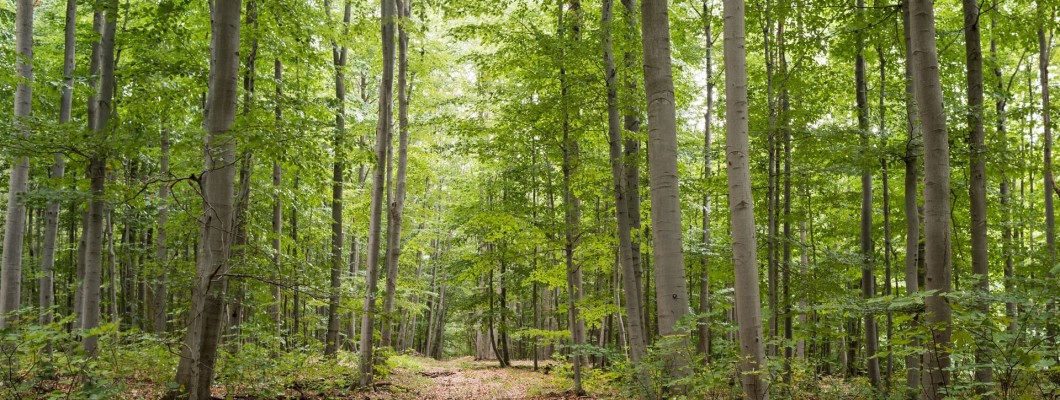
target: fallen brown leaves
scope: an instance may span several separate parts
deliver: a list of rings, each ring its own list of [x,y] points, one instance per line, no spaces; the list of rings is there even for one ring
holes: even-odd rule
[[[593,397],[580,397],[568,391],[556,377],[533,371],[529,362],[516,362],[513,368],[498,368],[495,362],[477,361],[470,358],[464,358],[442,362],[417,358],[417,361],[422,362],[423,370],[413,372],[399,369],[394,371],[392,378],[393,385],[385,391],[367,392],[362,393],[363,399],[376,400],[409,400],[413,399],[436,400],[490,400],[499,399],[522,400],[546,400],[589,399]]]

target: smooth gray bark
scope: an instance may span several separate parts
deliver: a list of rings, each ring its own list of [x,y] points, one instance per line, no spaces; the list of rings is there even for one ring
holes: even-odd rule
[[[944,398],[949,382],[948,369],[950,365],[951,311],[949,302],[942,296],[950,291],[952,278],[951,260],[950,211],[950,177],[948,132],[939,73],[938,55],[936,41],[933,3],[929,0],[910,0],[910,28],[915,67],[913,75],[918,108],[923,130],[925,155],[924,188],[925,285],[927,290],[936,292],[925,299],[926,321],[931,332],[924,358],[923,390],[922,398],[932,400]]]
[[[1049,82],[1049,67],[1050,53],[1049,44],[1045,32],[1045,26],[1040,26],[1037,33],[1039,45],[1039,87],[1041,88],[1043,133],[1043,175],[1044,181],[1043,192],[1045,197],[1044,204],[1046,231],[1046,266],[1056,265],[1056,242],[1054,204],[1054,193],[1052,189],[1055,185],[1052,169],[1052,159],[1051,112]],[[1045,24],[1045,17],[1040,0],[1038,6],[1040,17]]]
[[[783,243],[781,247],[782,256],[780,260],[781,288],[781,295],[780,307],[783,318],[784,360],[784,382],[791,383],[793,371],[791,361],[794,355],[794,349],[792,345],[793,333],[793,327],[791,297],[791,279],[792,249],[791,214],[792,196],[791,192],[792,142],[791,111],[788,84],[788,69],[785,48],[784,24],[785,19],[781,18],[778,24],[777,38],[780,75],[785,78],[781,81],[779,100],[779,116],[782,145],[783,157],[783,187],[781,191],[784,199],[781,205]]]
[[[983,101],[983,73],[980,31],[980,8],[977,0],[962,0],[966,64],[967,121],[969,153],[969,182],[971,250],[972,273],[977,276],[972,286],[984,296],[989,295],[989,267],[988,262],[986,172],[985,159]],[[977,383],[981,385],[976,388],[976,393],[987,394],[993,374],[990,357],[983,346],[976,346],[975,359],[978,366],[974,372]],[[985,315],[989,315],[990,303],[984,300],[975,306]],[[984,338],[990,338],[990,331],[982,332]]]
[[[625,306],[629,321],[628,332],[630,339],[631,357],[634,362],[638,362],[646,353],[641,311],[637,297],[639,292],[633,268],[633,254],[629,208],[627,196],[628,190],[622,151],[622,129],[619,110],[617,87],[617,74],[610,32],[613,0],[604,0],[602,23],[604,27],[602,44],[605,64],[605,78],[608,89],[608,133],[613,186],[616,206],[617,231],[619,242],[620,263],[622,268],[623,285],[627,300]]]
[[[915,96],[915,90],[913,81],[914,59],[911,41],[909,5],[910,0],[903,0],[903,26],[905,51],[904,70],[905,104],[907,140],[904,159],[905,168],[904,177],[904,211],[906,222],[905,268],[904,268],[906,296],[915,295],[919,290],[919,277],[918,268],[919,264],[920,220],[917,194],[920,171],[919,163],[920,151],[920,140],[919,119]],[[908,354],[905,358],[906,372],[906,388],[911,398],[916,396],[920,386],[920,356]],[[919,346],[919,341],[913,337],[911,346]]]
[[[331,266],[329,288],[329,297],[324,355],[332,355],[338,350],[339,344],[340,317],[339,310],[341,299],[341,278],[345,269],[343,263],[343,192],[345,163],[343,159],[346,155],[345,148],[345,101],[346,97],[345,74],[347,55],[347,48],[345,44],[340,45],[332,43],[335,83],[336,108],[335,115],[335,132],[333,142],[335,160],[333,161],[331,223]],[[343,18],[343,36],[347,35],[351,12],[351,1],[345,1]]]
[[[749,161],[749,140],[747,84],[747,68],[745,44],[744,0],[724,0],[724,60],[726,75],[726,148],[728,191],[735,278],[735,295],[741,359],[741,377],[745,400],[767,400],[769,396],[768,370],[766,369],[761,317],[753,202]]]
[[[617,68],[615,64],[611,31],[614,0],[603,0],[601,21],[602,31],[602,48],[605,67],[605,80],[607,87],[607,105],[609,153],[612,175],[613,194],[615,199],[619,256],[619,264],[621,268],[622,285],[626,298],[624,309],[628,317],[624,319],[626,331],[628,335],[630,360],[634,363],[640,362],[646,354],[644,331],[642,323],[643,318],[637,297],[639,293],[635,277],[628,198],[628,189],[625,177],[625,165],[622,152],[622,126],[618,95]],[[647,374],[639,373],[640,384],[646,387],[650,387]]]
[[[6,327],[8,314],[19,309],[21,304],[22,254],[25,231],[26,208],[22,201],[22,194],[27,190],[29,171],[29,157],[19,156],[13,161],[10,175],[2,258],[0,264],[0,328]],[[27,123],[31,113],[32,104],[33,60],[33,22],[34,0],[16,0],[15,29],[16,67],[19,80],[15,90],[14,103],[15,127],[21,136],[28,138],[30,131]]]
[[[1003,212],[1002,251],[1004,258],[1004,288],[1007,293],[1012,293],[1015,288],[1015,273],[1013,251],[1013,227],[1010,181],[1007,172],[1007,168],[1002,168],[1002,181],[1000,185],[1000,201]],[[998,59],[996,38],[992,34],[997,32],[996,26],[998,17],[995,15],[991,22],[990,56],[994,61],[993,73],[996,79],[996,94],[997,98],[995,102],[996,122],[996,134],[1003,140],[1004,146],[1001,154],[1008,154],[1006,119],[1006,109],[1008,97],[1007,90],[1003,83],[1003,76]],[[1018,314],[1017,304],[1012,301],[1006,301],[1006,315],[1010,320],[1009,329],[1014,331],[1019,328],[1017,318]]]
[[[204,210],[200,229],[199,252],[188,320],[188,327],[176,380],[191,400],[209,399],[223,318],[224,292],[226,275],[231,264],[231,248],[233,242],[236,158],[235,148],[237,137],[231,129],[235,119],[238,99],[240,24],[241,0],[214,3],[211,12],[211,60],[205,126],[207,132],[205,148],[205,168],[199,183],[202,189]]]
[[[100,303],[101,303],[103,231],[105,203],[106,168],[107,158],[98,148],[97,152],[89,157],[87,174],[90,181],[91,201],[90,199],[88,225],[86,229],[86,246],[84,280],[82,292],[82,314],[81,329],[87,331],[91,330],[99,326],[101,319]],[[97,10],[99,17],[99,27],[103,31],[94,54],[98,57],[99,75],[99,83],[96,97],[90,102],[94,104],[94,115],[92,128],[97,140],[101,140],[107,136],[111,117],[114,85],[114,49],[117,13],[117,2],[113,0],[105,3]],[[82,346],[87,354],[96,354],[99,337],[93,335],[85,335],[82,340]]]
[[[569,94],[570,81],[567,75],[567,54],[570,46],[567,42],[567,24],[564,17],[568,11],[573,17],[570,23],[573,33],[571,42],[579,40],[580,20],[580,1],[559,0],[557,11],[558,33],[561,50],[560,54],[559,79],[561,95],[562,140],[561,144],[562,158],[562,183],[564,211],[564,260],[568,298],[567,320],[573,347],[578,348],[585,344],[584,320],[579,315],[578,307],[582,301],[583,291],[581,266],[575,261],[574,256],[581,233],[580,199],[572,188],[572,179],[578,172],[577,167],[580,156],[580,147],[577,138],[572,137],[571,126]],[[582,355],[573,355],[572,361],[574,392],[579,395],[583,394],[582,370],[585,359]]]
[[[52,323],[53,319],[52,309],[55,300],[54,283],[54,268],[59,217],[59,202],[54,201],[49,203],[46,212],[46,218],[41,259],[41,276],[39,280],[39,305],[42,310],[39,321],[43,326]],[[67,0],[64,33],[63,85],[61,93],[59,124],[64,126],[71,120],[75,64],[76,30],[77,7],[76,0]],[[57,153],[54,157],[54,163],[51,169],[51,178],[61,180],[65,172],[65,159],[63,155]]]
[[[168,292],[166,281],[169,264],[167,241],[167,230],[166,226],[169,210],[168,204],[169,188],[168,184],[164,183],[159,187],[158,199],[159,205],[158,222],[156,230],[156,255],[155,260],[160,270],[153,285],[151,304],[151,326],[154,333],[160,334],[165,332],[167,323],[167,306]],[[168,128],[163,127],[161,141],[160,173],[164,179],[169,177],[170,140]]]
[[[384,179],[387,162],[387,148],[391,137],[393,100],[395,15],[396,4],[394,0],[381,0],[381,14],[382,60],[383,64],[378,103],[379,109],[376,133],[375,166],[374,166],[367,254],[366,296],[361,324],[359,379],[359,387],[370,387],[373,383],[373,331],[375,311],[375,293],[378,283],[381,230],[383,207]]]
[[[386,346],[392,346],[392,319],[394,311],[401,247],[401,234],[406,193],[408,134],[408,106],[409,102],[408,83],[408,34],[404,26],[407,22],[411,0],[397,0],[398,10],[398,18],[403,21],[398,27],[398,76],[397,80],[398,112],[398,130],[397,171],[394,183],[395,187],[394,194],[388,209],[387,247],[386,262],[386,290],[384,302],[384,315],[381,336],[381,343]]]
[[[99,326],[101,315],[101,307],[102,263],[104,211],[105,203],[103,199],[105,187],[105,164],[97,158],[89,158],[88,173],[90,177],[90,190],[92,195],[88,208],[88,223],[85,228],[86,243],[85,250],[85,266],[81,304],[81,324],[79,328],[83,330],[90,330]],[[98,337],[94,335],[86,335],[82,340],[82,346],[87,354],[95,354],[97,349]]]
[[[704,68],[706,76],[706,109],[704,115],[703,170],[703,179],[704,185],[701,203],[702,213],[701,223],[702,235],[702,253],[700,257],[699,296],[698,314],[703,315],[708,315],[711,309],[710,286],[710,263],[709,256],[711,241],[710,216],[711,207],[710,200],[706,186],[712,175],[711,163],[712,159],[711,147],[712,143],[712,120],[714,111],[713,50],[714,41],[711,28],[711,9],[705,0],[702,7],[704,23],[705,64]],[[712,346],[712,329],[709,317],[703,317],[698,323],[697,350],[703,357],[704,362],[709,364],[711,360]]]
[[[871,163],[867,162],[873,149],[869,140],[869,110],[866,72],[867,68],[864,53],[864,37],[863,30],[859,28],[857,36],[857,52],[855,64],[857,115],[862,158],[861,175],[861,203],[860,246],[862,260],[861,267],[861,292],[864,299],[875,298],[875,279],[874,275],[875,253],[872,234],[873,228],[872,179]],[[867,374],[871,384],[878,390],[881,386],[881,381],[879,361],[876,356],[878,345],[878,334],[874,312],[865,312],[864,319],[865,351]],[[864,0],[858,0],[858,11],[859,23],[864,24]]]
[[[282,166],[279,160],[274,160],[272,168],[273,210],[272,209],[271,234],[272,262],[275,274],[280,275],[282,270],[281,258],[282,252],[281,248],[283,217],[282,186]],[[272,285],[272,303],[269,307],[269,313],[277,335],[282,337],[282,328],[283,316],[281,312],[282,294],[280,285]],[[279,58],[274,58],[274,79],[276,87],[276,94],[277,100],[274,112],[277,129],[282,129],[283,123],[283,117],[281,104],[283,96],[282,87],[282,63]]]
[[[650,158],[649,176],[651,207],[652,244],[656,281],[656,308],[660,335],[673,341],[667,360],[668,372],[676,378],[688,376],[687,332],[676,328],[677,321],[690,312],[682,240],[682,228],[677,161],[677,129],[671,61],[668,4],[668,0],[644,0],[641,5],[643,57],[648,120],[649,124],[648,142]]]
[[[806,220],[800,222],[800,273],[803,277],[807,276],[810,262],[809,255],[809,244],[807,241],[807,235]],[[809,318],[807,312],[807,302],[804,296],[800,296],[798,307],[799,309],[799,322],[801,327],[808,327]],[[806,360],[807,356],[807,344],[806,339],[800,337],[796,343],[795,357],[800,360]]]

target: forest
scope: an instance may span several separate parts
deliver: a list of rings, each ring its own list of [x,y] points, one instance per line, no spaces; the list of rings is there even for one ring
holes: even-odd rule
[[[0,398],[5,399],[949,399],[1060,399],[1060,261],[1057,254],[1051,84],[1058,0],[500,0],[2,0],[0,6],[0,103],[14,110],[0,114],[0,181],[6,180],[0,271]]]

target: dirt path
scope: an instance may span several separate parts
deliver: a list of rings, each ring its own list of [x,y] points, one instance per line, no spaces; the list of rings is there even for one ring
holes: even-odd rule
[[[418,399],[443,400],[456,399],[577,399],[578,397],[566,392],[563,380],[552,374],[545,373],[544,369],[534,372],[530,361],[516,361],[512,368],[498,368],[496,362],[484,362],[466,358],[447,361],[438,361],[426,358],[405,356],[396,360],[393,374],[380,391],[371,394],[365,393],[366,398],[391,400]]]

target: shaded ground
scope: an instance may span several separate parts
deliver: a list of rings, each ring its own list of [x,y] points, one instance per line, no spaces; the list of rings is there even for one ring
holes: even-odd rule
[[[566,388],[562,379],[546,373],[543,364],[541,370],[534,372],[530,361],[515,361],[513,368],[498,368],[496,362],[475,361],[469,357],[447,361],[439,361],[417,357],[400,357],[397,361],[392,375],[376,393],[359,393],[361,399],[384,400],[424,399],[437,400],[464,399],[578,399],[573,394],[564,392]]]
[[[282,387],[255,385],[254,378],[214,385],[212,392],[213,399],[271,400],[276,399],[437,400],[483,400],[506,399],[518,400],[575,399],[595,399],[587,396],[579,397],[568,391],[571,382],[552,371],[553,364],[542,362],[540,371],[532,371],[532,361],[514,361],[512,368],[498,368],[496,361],[476,361],[469,357],[446,361],[440,361],[417,356],[399,355],[390,357],[391,368],[389,376],[378,378],[376,391],[352,391],[348,389],[355,366],[351,357],[333,360],[330,365],[319,360],[310,360],[288,372],[289,384]],[[120,387],[116,393],[103,394],[104,398],[123,399],[163,399],[168,389],[165,384],[131,373],[120,379]],[[65,392],[70,398],[86,398],[94,395],[79,390],[85,383],[71,376],[38,382],[33,391],[39,396],[57,395],[62,399]]]

